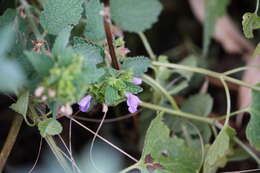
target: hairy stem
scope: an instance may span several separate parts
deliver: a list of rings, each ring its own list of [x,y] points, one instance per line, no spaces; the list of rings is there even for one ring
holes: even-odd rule
[[[165,88],[164,88],[157,82],[149,76],[147,75],[143,75],[142,77],[144,81],[145,82],[149,85],[155,89],[157,89],[166,97],[173,107],[174,109],[179,110],[180,110],[176,102],[172,96],[167,92]]]
[[[146,50],[148,54],[152,60],[156,60],[156,56],[153,51],[144,33],[140,32],[138,34],[141,39]]]
[[[221,79],[219,78],[223,78],[226,81],[242,86],[258,91],[260,91],[260,87],[252,85],[242,81],[225,75],[221,73],[216,72],[204,69],[203,68],[193,67],[177,64],[170,63],[166,63],[156,62],[155,61],[151,63],[156,66],[162,66],[170,68],[184,70],[193,72],[202,74],[216,78]]]
[[[197,115],[195,115],[187,113],[180,111],[170,109],[156,105],[144,102],[143,102],[139,105],[142,107],[157,111],[161,111],[169,114],[174,115],[185,118],[194,120],[210,124],[214,124],[215,120],[210,118],[205,117]]]
[[[12,122],[12,124],[7,137],[6,139],[3,147],[0,154],[0,172],[3,172],[3,169],[6,163],[7,159],[9,156],[14,145],[21,126],[23,121],[23,117],[21,115],[17,114],[15,114],[15,116]]]

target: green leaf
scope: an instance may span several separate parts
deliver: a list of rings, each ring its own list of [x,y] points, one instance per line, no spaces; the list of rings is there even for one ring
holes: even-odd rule
[[[57,120],[53,118],[49,118],[49,119],[44,120],[38,123],[38,128],[42,137],[46,137],[48,135],[57,135],[61,133],[62,131],[62,126]]]
[[[7,25],[13,22],[15,18],[16,14],[16,10],[14,9],[7,9],[1,17],[0,15],[0,27],[6,26]]]
[[[57,34],[63,29],[69,25],[77,25],[81,17],[81,13],[83,12],[82,3],[83,5],[83,0],[48,0],[48,1],[44,3],[43,8],[44,9],[40,16],[40,22],[44,29],[49,33],[55,35]]]
[[[213,101],[212,97],[208,94],[204,93],[200,93],[189,97],[182,105],[182,110],[185,112],[195,114],[195,115],[208,116],[208,115],[212,110],[213,105]]]
[[[132,93],[133,94],[137,94],[143,91],[143,88],[134,84],[135,83],[125,81],[124,83],[126,84],[126,92]]]
[[[256,47],[252,56],[254,58],[256,58],[257,55],[260,55],[260,43],[258,43]]]
[[[83,77],[82,75],[82,79],[87,83],[85,84],[92,84],[97,82],[100,81],[101,77],[105,74],[105,70],[102,68],[98,68],[94,65],[87,65],[84,69],[82,73]]]
[[[99,46],[85,40],[79,37],[74,37],[74,43],[73,47],[76,52],[84,56],[86,64],[91,64],[95,65],[103,62],[104,58],[104,52],[103,48]]]
[[[0,27],[0,39],[1,37],[0,42],[0,59],[6,52],[7,51],[11,48],[11,47],[15,37],[14,38],[15,32],[14,34],[14,29],[11,24],[7,24],[6,26]]]
[[[25,92],[23,92],[19,97],[16,103],[12,104],[10,107],[11,109],[20,114],[26,119],[27,112],[28,108],[29,98],[29,92],[27,91]]]
[[[204,26],[203,41],[203,54],[204,56],[207,54],[210,43],[211,38],[214,33],[214,30],[217,19],[225,14],[226,9],[229,3],[229,0],[206,0],[205,3],[205,10],[206,14]]]
[[[148,169],[152,167],[155,168],[154,173],[195,173],[199,171],[201,161],[200,157],[200,153],[197,149],[191,148],[186,145],[183,140],[176,137],[170,137],[170,131],[168,127],[162,122],[162,116],[159,115],[152,121],[148,129],[146,134],[142,156],[139,162],[132,166],[131,165],[132,170],[139,169],[141,173],[149,173]],[[120,173],[124,173],[127,171],[123,171]],[[130,171],[129,169],[126,170]]]
[[[192,55],[190,56],[189,56],[180,62],[180,63],[178,64],[192,67],[196,67],[197,65],[197,57],[196,57]],[[184,70],[180,70],[178,69],[173,71],[179,74],[184,77],[187,81],[190,81],[194,73],[189,71]]]
[[[56,56],[57,56],[63,52],[63,51],[66,47],[69,41],[70,33],[72,29],[72,28],[73,27],[69,26],[65,28],[58,34],[58,35],[55,41],[53,46],[52,53]]]
[[[207,152],[207,154],[205,160],[203,172],[208,173],[215,173],[218,167],[222,167],[226,164],[227,160],[227,156],[231,154],[231,149],[230,151],[231,145],[231,140],[235,134],[235,130],[228,126],[223,128],[217,137],[214,142],[210,147]]]
[[[252,38],[254,37],[253,30],[258,29],[260,28],[260,17],[256,15],[258,14],[252,13],[248,13],[250,12],[243,14],[243,19],[242,23],[244,35],[248,38]]]
[[[117,104],[115,103],[118,101],[119,97],[118,91],[114,88],[110,86],[107,86],[105,90],[105,103],[109,105]]]
[[[250,120],[247,126],[246,133],[247,138],[252,146],[253,146],[258,150],[260,150],[260,92],[258,91],[252,91],[252,99],[249,112],[250,112],[251,118],[250,116]],[[260,84],[256,85],[259,86],[259,85]]]
[[[53,66],[54,63],[50,57],[43,54],[41,54],[34,52],[25,51],[25,54],[35,70],[41,77],[44,77],[48,75],[50,70]]]
[[[85,14],[87,18],[87,20],[84,34],[88,37],[93,40],[98,41],[105,39],[105,33],[103,23],[103,17],[104,16],[100,15],[100,11],[104,9],[104,5],[98,0],[87,0],[85,4]]]
[[[26,84],[26,78],[23,70],[17,62],[4,59],[1,59],[0,64],[0,86],[0,92],[4,92],[15,93]]]
[[[124,30],[132,32],[142,32],[148,29],[156,22],[159,15],[162,9],[162,6],[158,0],[112,0],[110,1],[111,11],[111,16],[112,18],[118,26]]]
[[[209,114],[212,110],[213,104],[213,100],[211,96],[208,94],[200,93],[198,94],[190,96],[183,104],[182,103],[181,110],[184,112],[190,113],[196,115],[202,116],[205,117],[209,115]],[[191,121],[193,125],[195,125],[199,130],[202,136],[203,136],[204,142],[209,142],[211,135],[211,130],[208,124],[202,124],[199,122],[195,121]],[[196,131],[194,131],[194,128],[189,125],[188,124],[187,128],[190,135],[192,135],[196,134]]]
[[[141,56],[139,57],[134,57],[126,59],[123,63],[122,68],[125,69],[132,69],[134,74],[134,76],[140,76],[146,72],[147,71],[150,64],[150,60],[146,57]]]

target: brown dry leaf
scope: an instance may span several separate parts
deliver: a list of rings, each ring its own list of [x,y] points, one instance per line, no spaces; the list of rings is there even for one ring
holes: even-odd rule
[[[231,53],[243,54],[245,52],[252,52],[254,48],[254,46],[241,34],[240,30],[232,20],[229,16],[224,16],[220,18],[217,21],[215,28],[215,32],[213,37],[222,45],[226,52]],[[202,24],[205,17],[204,2],[204,0],[189,0],[190,5],[193,12],[197,19],[198,19]]]

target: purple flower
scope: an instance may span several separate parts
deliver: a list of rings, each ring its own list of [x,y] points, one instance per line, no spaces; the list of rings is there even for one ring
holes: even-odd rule
[[[136,96],[130,93],[126,93],[125,96],[127,97],[127,101],[128,109],[130,113],[135,113],[137,110],[138,105],[141,103],[141,100]]]
[[[86,112],[88,109],[89,108],[92,97],[89,95],[86,96],[79,101],[78,104],[80,106],[80,110],[83,112]]]
[[[142,79],[137,77],[134,77],[132,81],[133,83],[137,85],[141,85],[142,83]]]

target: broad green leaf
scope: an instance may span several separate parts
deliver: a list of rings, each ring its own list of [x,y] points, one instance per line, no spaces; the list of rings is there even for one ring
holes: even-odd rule
[[[26,84],[26,78],[23,70],[17,62],[4,59],[1,59],[0,64],[0,92],[4,92],[15,93]]]
[[[213,100],[211,96],[208,94],[200,93],[189,97],[182,105],[182,107],[181,107],[184,112],[195,114],[195,115],[208,116],[208,115],[212,110],[213,104]]]
[[[226,164],[227,160],[227,156],[231,154],[231,140],[235,135],[235,130],[228,126],[223,128],[217,137],[214,142],[210,147],[207,152],[207,154],[205,158],[204,169],[203,169],[205,173],[215,173],[216,171],[219,167],[223,167]]]
[[[112,18],[118,26],[124,30],[132,32],[142,32],[148,29],[156,22],[159,15],[162,9],[162,6],[158,0],[110,0],[111,12],[111,16]]]
[[[87,84],[92,84],[97,82],[100,81],[101,77],[105,74],[105,70],[102,68],[98,68],[94,65],[87,65],[84,69],[82,73],[82,78],[86,83]]]
[[[69,26],[65,28],[58,34],[58,37],[57,35],[56,39],[53,46],[52,53],[56,56],[57,56],[62,52],[63,52],[67,45],[69,41],[70,33],[72,29],[72,28],[73,27]]]
[[[11,23],[14,21],[16,14],[16,10],[14,9],[7,9],[1,17],[0,15],[0,27],[2,27]]]
[[[110,86],[107,86],[105,90],[105,103],[109,105],[117,104],[115,103],[118,101],[119,97],[118,91],[114,88]]]
[[[258,43],[256,47],[252,56],[254,58],[256,58],[257,55],[260,55],[260,43]]]
[[[150,173],[149,169],[154,168],[154,173],[197,173],[200,167],[201,158],[198,149],[188,147],[183,140],[176,137],[171,137],[169,128],[164,124],[162,120],[162,116],[158,115],[151,123],[147,131],[144,144],[142,156],[139,162],[132,166],[131,165],[132,170],[138,169],[142,173]],[[122,171],[121,173],[126,173],[126,171]]]
[[[85,28],[85,32],[84,34],[88,37],[93,40],[98,41],[105,39],[105,33],[103,25],[103,16],[99,13],[104,9],[104,5],[98,0],[87,0],[85,4],[85,14],[87,18],[87,20]]]
[[[252,13],[248,13],[250,12],[243,14],[243,19],[242,23],[244,35],[248,38],[253,38],[254,36],[253,31],[256,29],[260,29],[260,17],[256,15],[258,14]]]
[[[87,64],[91,64],[95,65],[103,62],[104,58],[104,52],[103,48],[99,46],[85,40],[79,37],[74,37],[74,43],[73,47],[76,52],[84,56],[85,58],[85,63]]]
[[[207,54],[210,43],[211,38],[214,33],[214,30],[217,19],[225,14],[226,9],[229,3],[229,0],[206,0],[205,3],[205,11],[206,13],[204,26],[203,41],[203,54],[204,56]]]
[[[11,109],[20,114],[26,119],[27,112],[28,108],[29,98],[29,92],[27,91],[25,92],[23,92],[19,97],[16,103],[12,104],[10,107]]]
[[[249,111],[251,116],[250,119],[250,120],[247,126],[246,133],[247,138],[252,146],[253,146],[258,150],[260,150],[260,92],[258,91],[252,91],[252,99],[250,109]],[[259,84],[258,85],[259,87]]]
[[[57,120],[53,118],[49,118],[49,119],[44,120],[38,123],[38,128],[42,137],[46,137],[48,135],[57,135],[61,133],[62,131],[62,126]]]
[[[180,62],[179,64],[182,65],[194,67],[197,66],[197,58],[195,56],[191,55],[192,56],[189,56]],[[179,74],[185,78],[186,80],[190,81],[194,73],[189,71],[184,70],[180,70],[178,69],[173,72],[175,72]]]
[[[36,72],[42,77],[44,77],[48,75],[50,70],[53,66],[54,63],[51,58],[43,54],[38,54],[40,53],[26,51],[25,54],[27,57],[27,58],[32,65]]]
[[[181,106],[181,110],[184,112],[190,113],[196,115],[205,117],[209,115],[209,114],[212,110],[213,105],[213,101],[212,97],[208,94],[198,93],[200,94],[193,95],[188,98]],[[211,130],[208,124],[203,124],[199,122],[195,121],[191,121],[193,125],[195,125],[199,130],[202,136],[203,136],[204,142],[209,142],[209,140],[211,136]],[[189,125],[185,125],[189,131],[188,131],[190,135],[193,135],[197,133],[198,132],[194,131],[194,128]]]
[[[7,51],[11,48],[12,44],[14,41],[14,36],[15,34],[14,29],[11,24],[8,24],[2,27],[0,27],[0,39],[1,37],[0,42],[0,58],[2,58],[2,57],[6,52]]]
[[[135,83],[125,81],[124,83],[126,84],[126,92],[132,93],[133,94],[137,94],[143,91],[143,88],[134,84]]]
[[[49,33],[55,35],[57,34],[63,29],[69,25],[77,25],[81,17],[81,13],[83,12],[82,3],[83,5],[83,0],[47,0],[47,2],[45,2],[43,6],[43,10],[40,16],[40,22],[44,29]]]
[[[146,72],[147,71],[150,64],[150,60],[146,57],[141,56],[139,57],[134,57],[126,59],[123,63],[122,68],[125,69],[132,69],[134,74],[134,76],[140,76]]]

